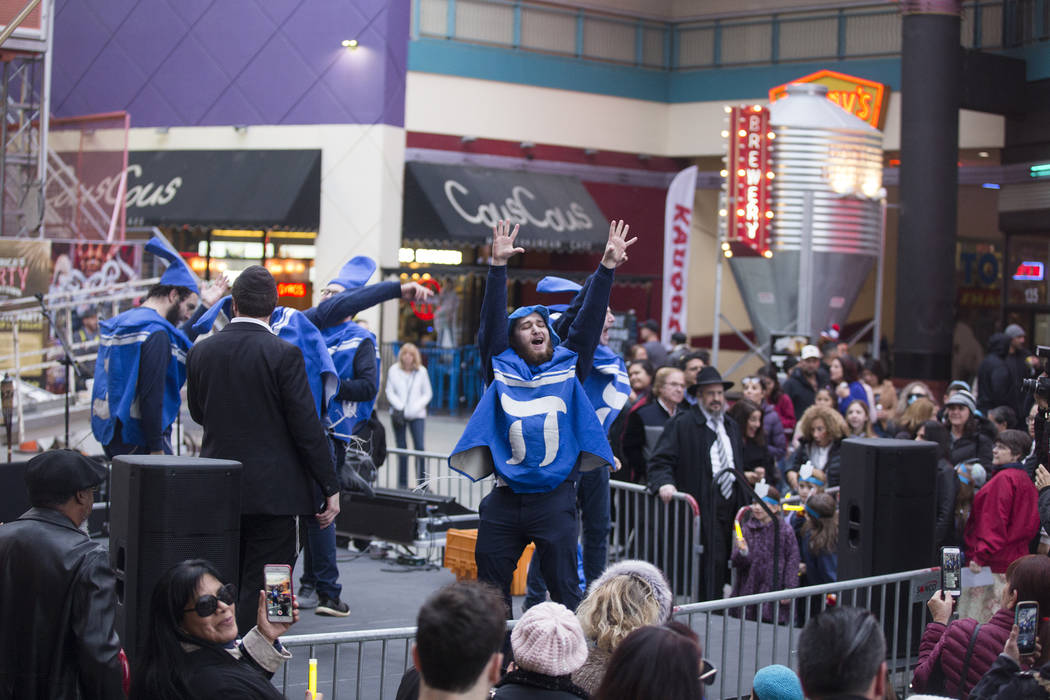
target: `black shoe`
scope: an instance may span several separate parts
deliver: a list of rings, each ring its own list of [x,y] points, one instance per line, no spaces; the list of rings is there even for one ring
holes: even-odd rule
[[[345,617],[350,614],[350,610],[347,604],[337,598],[333,599],[319,593],[319,602],[315,612],[320,615],[340,617]]]

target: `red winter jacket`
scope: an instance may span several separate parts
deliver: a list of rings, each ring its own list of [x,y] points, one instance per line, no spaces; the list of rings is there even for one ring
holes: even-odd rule
[[[981,566],[989,566],[994,573],[1004,574],[1012,561],[1029,553],[1028,544],[1039,530],[1038,492],[1021,464],[1011,464],[1002,466],[987,484],[978,490],[974,498],[970,516],[965,529],[965,549],[968,560],[976,560]]]
[[[919,662],[915,670],[912,682],[912,690],[920,693],[925,691],[942,692],[952,697],[966,697],[1002,651],[1014,621],[1014,611],[1001,608],[978,632],[962,692],[959,692],[959,682],[970,641],[977,621],[967,618],[954,621],[946,627],[940,623],[932,622],[928,624],[921,639],[919,651]],[[927,688],[931,676],[938,667],[942,670],[946,688]]]

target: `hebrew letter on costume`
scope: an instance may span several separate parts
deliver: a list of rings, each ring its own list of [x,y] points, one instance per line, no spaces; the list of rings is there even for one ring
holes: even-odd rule
[[[509,415],[518,418],[540,415],[545,415],[543,432],[545,448],[545,455],[540,467],[546,466],[553,462],[558,452],[560,439],[557,414],[567,412],[566,403],[558,396],[548,396],[519,402],[503,393],[500,397],[503,410]],[[526,456],[526,447],[523,432],[522,420],[517,420],[510,426],[508,438],[511,448],[512,456],[508,464],[520,464]]]

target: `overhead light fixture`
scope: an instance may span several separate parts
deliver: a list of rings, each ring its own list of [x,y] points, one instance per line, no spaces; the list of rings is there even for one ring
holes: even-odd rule
[[[987,151],[981,151],[978,153],[978,157],[983,158],[989,158],[991,154]]]
[[[358,47],[358,41],[355,39],[346,39],[341,42],[341,45],[345,48],[354,49]]]

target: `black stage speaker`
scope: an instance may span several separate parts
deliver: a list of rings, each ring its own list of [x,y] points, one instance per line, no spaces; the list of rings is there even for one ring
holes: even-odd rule
[[[413,492],[397,489],[376,488],[374,499],[357,492],[344,492],[341,497],[341,510],[336,519],[337,533],[359,538],[379,539],[395,543],[410,545],[417,541],[418,531],[417,519],[441,515],[460,515],[474,512],[455,502],[453,497]],[[462,523],[457,523],[456,527],[467,527]]]
[[[203,558],[215,565],[225,582],[238,581],[241,464],[235,461],[163,455],[126,455],[113,458],[111,481],[112,504],[111,509],[110,561],[117,578],[117,630],[127,654],[132,660],[142,641],[153,588],[162,574],[175,564],[186,559]]]
[[[840,520],[838,580],[846,580],[911,570],[937,565],[934,547],[935,514],[936,445],[929,442],[888,439],[848,439],[842,442],[839,498]]]

